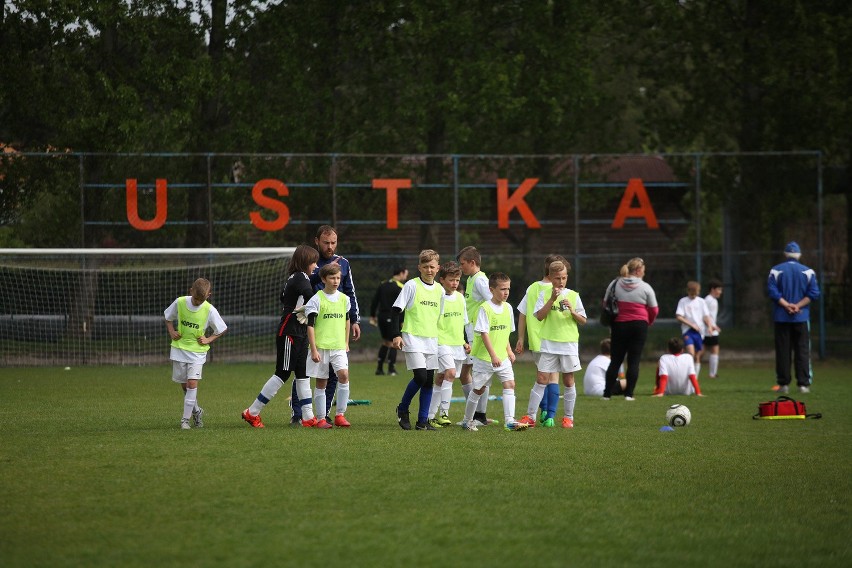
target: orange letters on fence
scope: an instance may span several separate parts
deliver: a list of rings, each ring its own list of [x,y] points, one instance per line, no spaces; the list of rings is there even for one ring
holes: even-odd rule
[[[386,189],[387,210],[386,217],[386,228],[391,229],[398,229],[398,189],[406,189],[412,187],[411,179],[404,178],[402,179],[373,179],[372,186],[375,189]]]
[[[254,211],[250,212],[250,219],[252,224],[257,228],[264,231],[276,231],[284,228],[289,223],[290,217],[289,209],[286,204],[276,199],[264,195],[264,190],[268,189],[272,189],[276,192],[278,196],[285,196],[289,194],[289,190],[285,184],[278,180],[272,179],[261,179],[252,187],[252,196],[255,202],[262,207],[269,209],[278,213],[277,219],[266,221],[258,212]]]
[[[623,228],[625,221],[628,217],[636,217],[645,219],[647,227],[651,229],[658,229],[659,227],[656,216],[645,187],[641,179],[637,178],[631,178],[624,193],[615,217],[611,227],[615,229]],[[631,207],[634,197],[639,201],[639,207]]]
[[[126,209],[127,219],[134,228],[144,231],[152,231],[161,228],[164,224],[167,218],[168,207],[167,202],[167,179],[156,179],[156,213],[154,219],[150,220],[143,220],[139,217],[138,204],[137,179],[126,179]]]
[[[508,179],[497,179],[498,215],[498,228],[506,230],[509,226],[509,214],[513,208],[517,208],[519,213],[525,222],[528,228],[537,229],[541,228],[540,223],[532,212],[528,205],[524,200],[524,196],[531,191],[538,181],[538,178],[527,178],[510,197],[509,194]]]

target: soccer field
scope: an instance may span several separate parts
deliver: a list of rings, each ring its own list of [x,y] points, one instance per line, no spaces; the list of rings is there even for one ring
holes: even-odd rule
[[[198,400],[205,409],[205,428],[180,431],[182,392],[170,379],[170,367],[0,368],[0,566],[537,566],[852,566],[852,548],[849,543],[852,466],[852,418],[847,367],[839,362],[817,364],[813,393],[794,396],[825,417],[820,420],[752,421],[759,402],[774,398],[771,364],[729,366],[723,360],[720,380],[701,380],[706,397],[652,397],[652,362],[643,362],[636,402],[578,397],[575,430],[545,429],[511,432],[492,426],[468,433],[455,426],[438,432],[401,431],[393,413],[407,377],[374,377],[372,363],[352,366],[352,398],[372,401],[347,412],[353,428],[324,431],[289,427],[288,385],[263,413],[266,429],[252,429],[239,417],[271,373],[271,365],[207,365]],[[692,410],[692,425],[669,433],[660,432],[667,406],[685,402]],[[521,363],[517,368],[518,417],[523,413],[534,377],[534,367]],[[501,417],[501,402],[491,401],[489,415]],[[461,418],[463,404],[453,403],[450,418]]]

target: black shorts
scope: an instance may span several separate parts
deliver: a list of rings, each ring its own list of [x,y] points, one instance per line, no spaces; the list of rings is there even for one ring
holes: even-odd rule
[[[307,377],[306,368],[306,362],[308,354],[308,340],[306,336],[300,336],[278,335],[276,339],[277,350],[276,373],[282,380],[287,380],[292,372],[296,378],[303,378]]]
[[[709,335],[705,337],[703,342],[705,347],[719,346],[719,335],[715,336]]]
[[[392,321],[392,317],[389,315],[377,315],[377,322],[380,333],[383,340],[390,341],[394,339],[396,330],[393,328]]]

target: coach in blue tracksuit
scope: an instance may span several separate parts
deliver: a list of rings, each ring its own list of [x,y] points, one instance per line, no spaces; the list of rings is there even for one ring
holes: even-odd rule
[[[310,276],[310,282],[315,292],[321,290],[324,286],[318,271],[327,264],[336,263],[341,267],[341,282],[338,289],[349,297],[351,306],[349,316],[351,327],[352,340],[356,341],[360,339],[359,311],[351,268],[348,260],[335,254],[337,246],[338,236],[336,230],[328,225],[321,225],[317,231],[315,239],[315,243],[319,253],[317,267]],[[321,414],[322,409],[314,409],[318,417],[327,417],[336,391],[338,381],[335,372],[330,371],[326,389],[326,405],[325,414]],[[293,413],[290,424],[298,424],[302,417],[301,407],[298,401],[294,382],[291,399],[292,403]]]
[[[786,245],[784,251],[787,261],[773,267],[770,271],[767,284],[768,295],[774,303],[774,330],[775,338],[777,390],[781,393],[787,393],[791,382],[790,363],[790,353],[793,352],[796,377],[800,392],[805,393],[809,392],[811,381],[810,364],[809,303],[819,298],[820,292],[815,272],[798,261],[801,254],[799,245],[794,241]]]

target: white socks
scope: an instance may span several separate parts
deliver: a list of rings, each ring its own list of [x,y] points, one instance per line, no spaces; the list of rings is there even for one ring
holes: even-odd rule
[[[432,390],[432,396],[429,409],[427,418],[430,420],[434,418],[437,412],[439,405],[441,402],[441,395],[443,387],[443,383],[440,385],[433,385]]]
[[[440,407],[441,413],[448,416],[453,390],[453,381],[444,380],[442,384]]]
[[[540,403],[544,396],[546,389],[546,385],[537,383],[535,383],[531,391],[530,398],[527,411],[527,415],[532,419],[537,420],[538,410]]]
[[[326,397],[325,388],[316,388],[315,386],[314,390],[313,405],[317,416],[319,420],[325,419],[326,409]],[[303,408],[303,418],[304,416],[304,406]]]
[[[273,375],[265,384],[261,390],[259,395],[249,408],[249,414],[253,416],[259,415],[266,404],[274,398],[284,383],[277,375]]]
[[[514,419],[516,403],[515,390],[504,388],[502,391],[502,399],[504,411],[504,415],[505,423],[508,424],[515,421]]]
[[[188,420],[191,416],[193,411],[196,407],[197,397],[197,388],[187,388],[185,393],[184,402],[183,419]]]
[[[700,363],[696,363],[695,366],[696,377],[698,377],[700,373],[701,367],[701,363],[699,362]]]
[[[573,419],[574,415],[574,410],[576,399],[576,385],[569,387],[564,387],[563,399],[564,403],[564,415],[569,418]]]
[[[347,408],[350,392],[350,384],[348,383],[338,383],[336,398],[336,413],[340,415],[345,413]]]
[[[486,413],[487,409],[487,405],[490,393],[490,385],[485,387],[485,390],[479,400],[477,411],[482,413]]]
[[[714,378],[718,372],[719,354],[710,354],[709,357],[709,375]]]
[[[475,391],[471,390],[467,400],[464,416],[464,420],[467,422],[471,422],[473,420],[473,416],[477,409],[480,400],[484,395],[477,394]]]
[[[297,378],[295,381],[297,394],[299,401],[310,400],[311,398],[310,378]],[[302,404],[302,410],[303,420],[311,420],[314,416],[313,407],[311,403]]]

